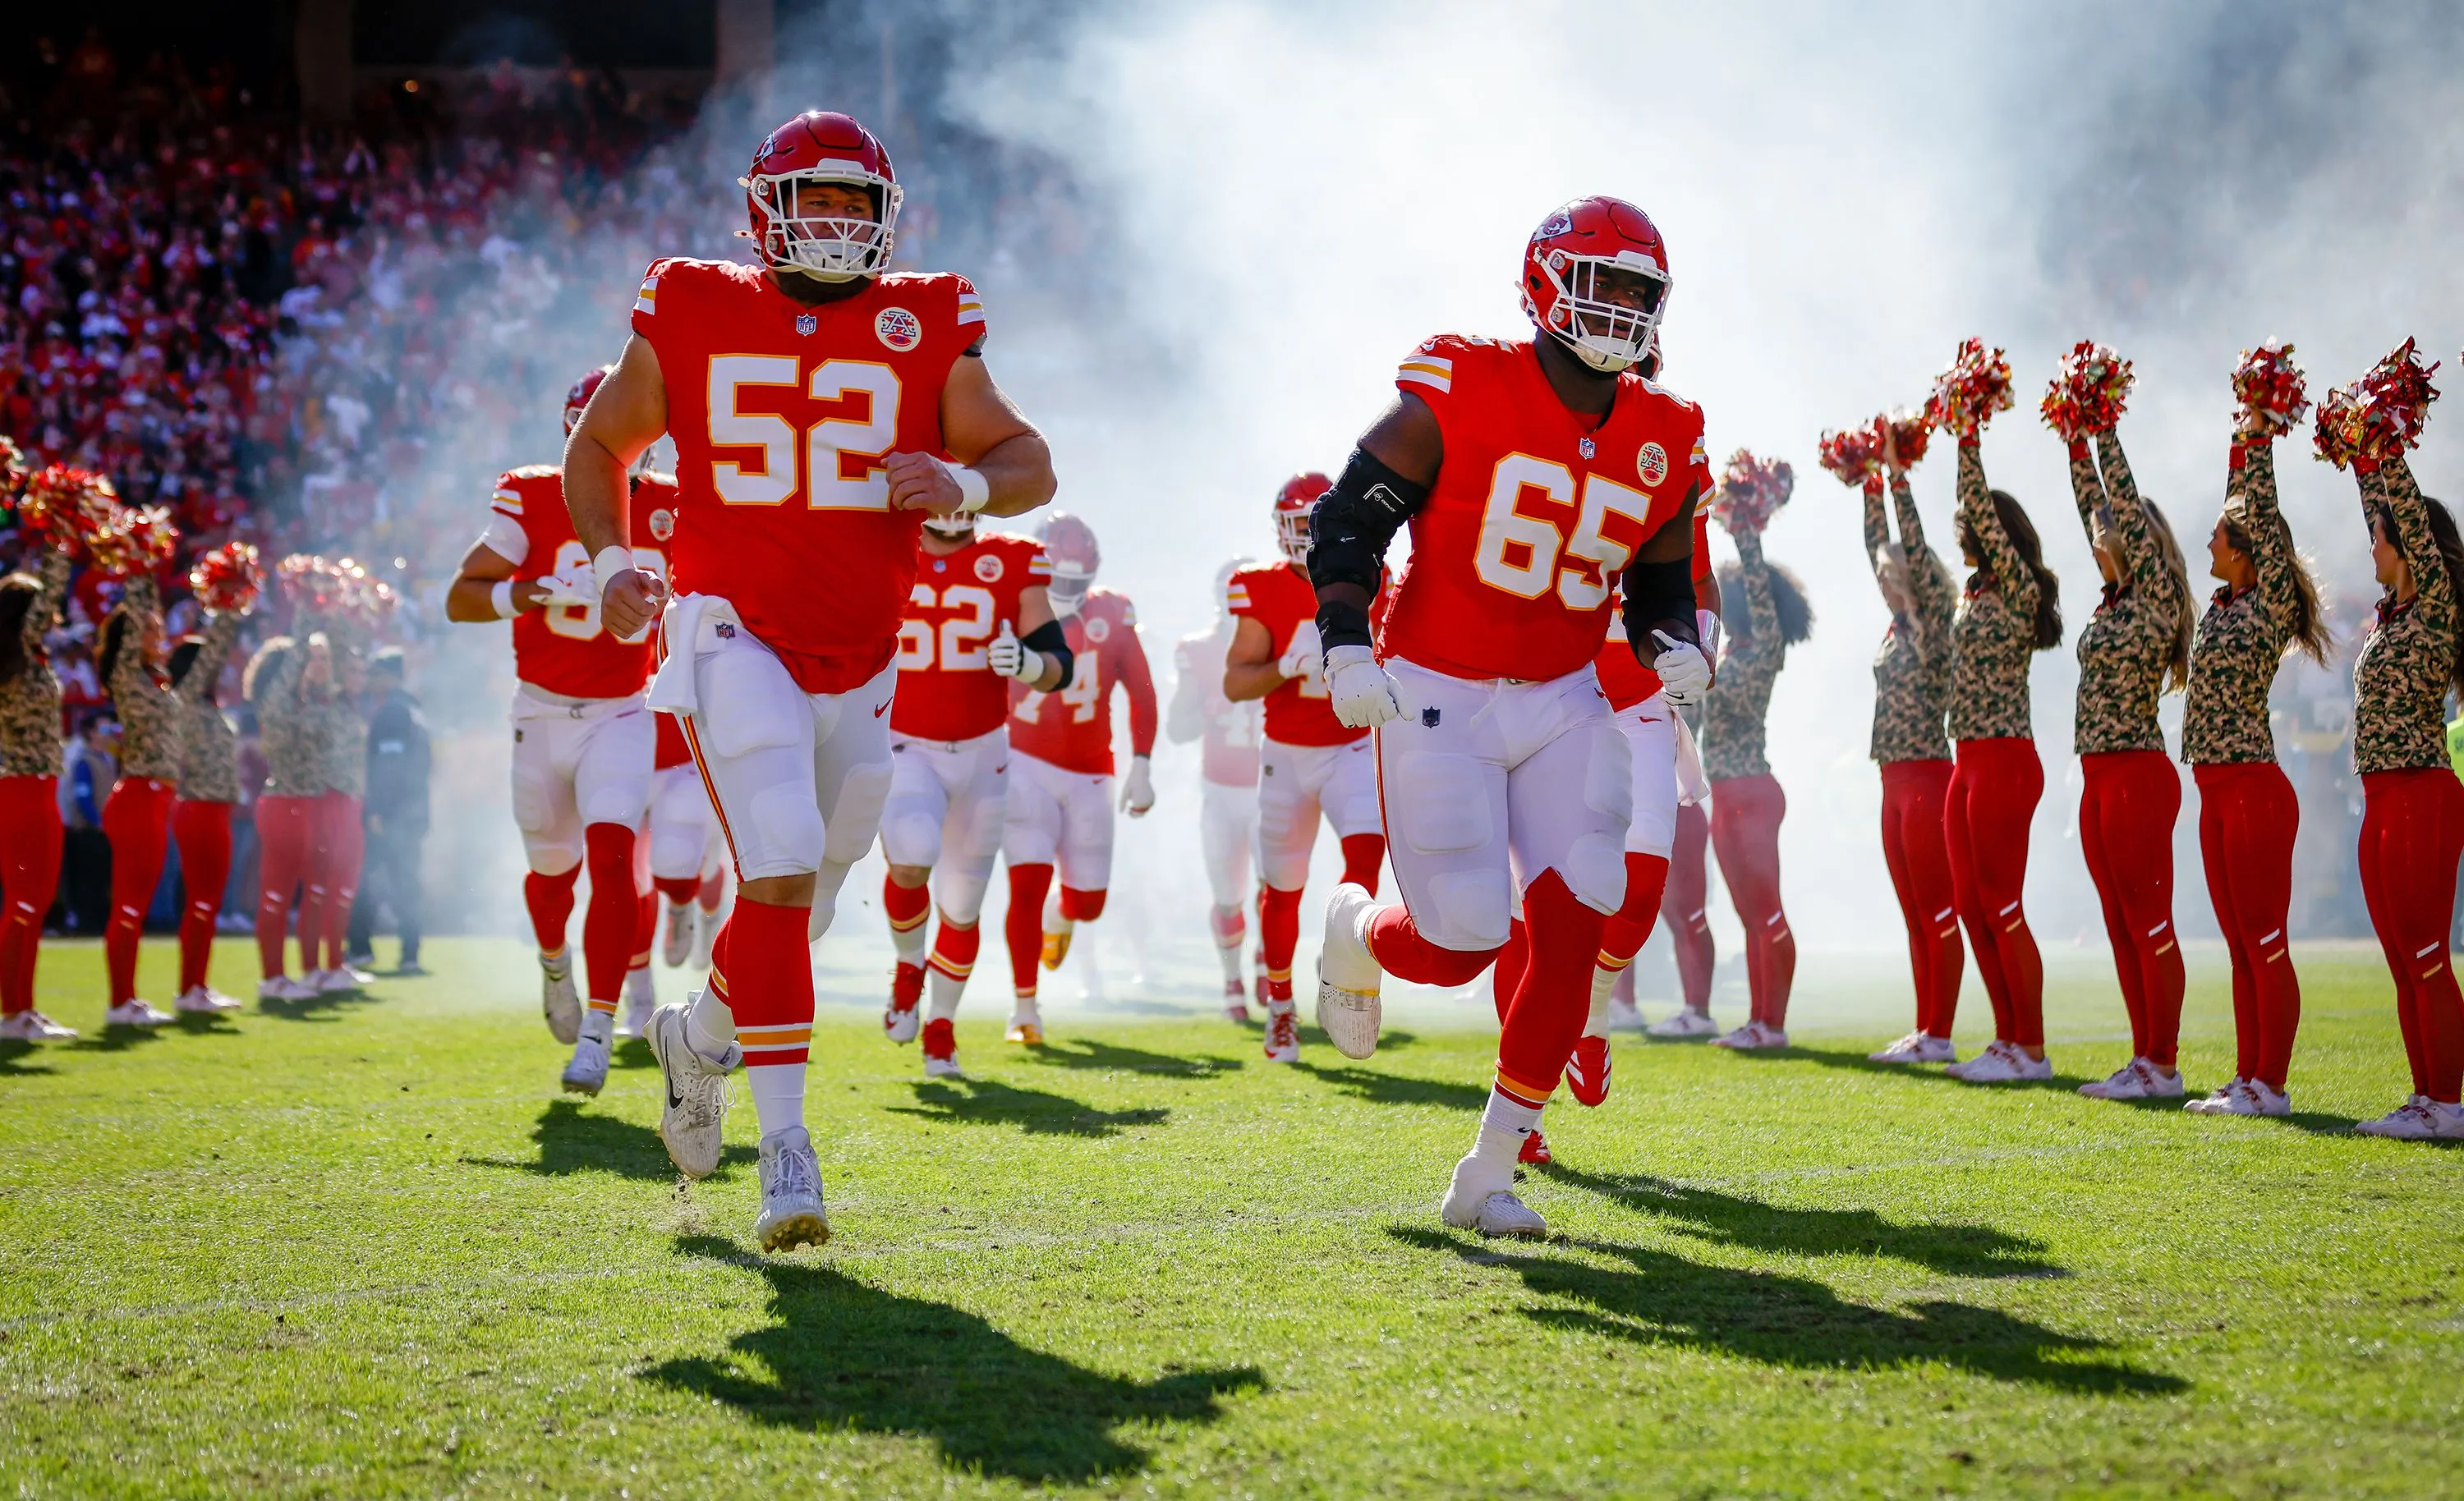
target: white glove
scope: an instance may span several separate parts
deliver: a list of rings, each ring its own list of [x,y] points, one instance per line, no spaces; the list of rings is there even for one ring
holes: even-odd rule
[[[1300,679],[1312,676],[1322,671],[1321,663],[1322,648],[1320,633],[1313,620],[1303,621],[1295,630],[1290,645],[1276,664],[1278,672],[1287,679]]]
[[[1723,625],[1721,617],[1713,611],[1697,608],[1698,640],[1706,658],[1715,663],[1720,658],[1722,646]]]
[[[1652,633],[1661,648],[1651,664],[1661,679],[1664,695],[1672,705],[1686,706],[1698,703],[1712,682],[1712,668],[1704,652],[1695,643],[1675,641],[1662,631],[1656,630]]]
[[[1324,670],[1333,711],[1339,722],[1349,728],[1375,728],[1401,715],[1403,710],[1396,682],[1377,663],[1370,647],[1353,644],[1333,647],[1326,653]]]
[[[547,575],[535,581],[544,592],[539,602],[541,607],[585,606],[599,603],[602,596],[593,581],[578,580],[559,575]]]
[[[1032,684],[1043,676],[1045,660],[1039,651],[1024,646],[1012,632],[1009,622],[1004,620],[1001,625],[999,633],[988,648],[989,664],[996,674]]]
[[[1155,798],[1150,776],[1150,758],[1143,755],[1133,755],[1129,773],[1123,778],[1119,806],[1133,817],[1143,816],[1153,806]]]

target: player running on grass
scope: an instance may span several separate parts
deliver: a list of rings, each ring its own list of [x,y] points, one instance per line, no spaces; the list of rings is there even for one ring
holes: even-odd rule
[[[1248,930],[1244,913],[1254,840],[1258,824],[1261,711],[1256,703],[1234,703],[1223,694],[1224,663],[1237,623],[1230,612],[1228,590],[1234,574],[1251,563],[1239,557],[1220,567],[1214,583],[1218,619],[1209,630],[1182,638],[1175,646],[1176,685],[1164,717],[1164,734],[1176,743],[1201,742],[1200,850],[1213,901],[1208,920],[1223,975],[1222,1009],[1228,1020],[1246,1023],[1250,1018],[1241,953]],[[1256,965],[1258,1000],[1265,1004],[1265,965],[1262,952]]]
[[[523,891],[540,955],[543,1009],[551,1033],[575,1049],[561,1077],[565,1090],[595,1096],[605,1084],[619,1001],[641,932],[635,844],[651,800],[653,722],[642,700],[653,651],[647,632],[610,629],[589,578],[590,555],[567,511],[562,472],[554,466],[529,466],[504,472],[495,486],[488,525],[467,554],[445,597],[448,620],[473,622],[511,619],[517,676],[511,753],[513,807],[530,868]],[[671,481],[632,468],[627,472],[640,522],[629,531],[631,565],[656,578],[664,568],[655,518],[672,514],[677,496]],[[588,1014],[575,988],[565,928],[585,863],[592,879],[582,932]],[[577,381],[564,398],[563,429],[569,436],[608,371],[600,368]]]
[[[1619,594],[1632,639],[1676,703],[1698,696],[1711,676],[1697,638],[1692,576],[1693,454],[1704,429],[1701,410],[1635,374],[1664,310],[1669,278],[1661,237],[1642,211],[1613,198],[1586,198],[1551,213],[1526,246],[1521,286],[1538,338],[1507,340],[1450,335],[1426,340],[1399,366],[1397,400],[1366,433],[1314,515],[1310,562],[1332,708],[1345,724],[1375,727],[1389,846],[1403,902],[1379,907],[1365,887],[1345,883],[1330,902],[1320,957],[1319,1021],[1347,1056],[1368,1056],[1376,1044],[1382,974],[1447,987],[1475,978],[1503,949],[1519,889],[1531,953],[1502,1028],[1497,1076],[1472,1151],[1458,1164],[1440,1211],[1446,1224],[1492,1234],[1541,1235],[1546,1224],[1510,1191],[1515,1163],[1581,1033],[1604,922],[1624,898],[1633,752],[1616,727],[1593,665]],[[1387,546],[1408,522],[1414,550],[1385,625],[1382,663],[1372,648],[1368,613]]]
[[[891,716],[893,777],[881,831],[888,869],[882,898],[897,954],[884,1024],[891,1042],[905,1044],[921,1035],[926,1077],[958,1077],[953,1019],[981,944],[979,921],[994,860],[1001,852],[1008,796],[1010,684],[1047,693],[1070,679],[1072,652],[1047,600],[1048,563],[1040,544],[1024,536],[979,532],[972,512],[925,519],[917,577],[899,636],[898,692]],[[932,938],[930,1014],[920,1015],[928,937]],[[926,920],[937,904],[938,931],[928,936]]]
[[[592,561],[609,626],[627,634],[660,620],[661,663],[651,703],[681,717],[694,760],[712,793],[740,884],[704,991],[655,1012],[649,1036],[666,1090],[660,1132],[680,1172],[700,1178],[718,1165],[729,1072],[745,1066],[760,1128],[759,1244],[773,1252],[825,1240],[829,1231],[818,1163],[803,1120],[804,1075],[815,1004],[808,942],[826,931],[845,875],[875,840],[891,774],[889,729],[900,625],[917,575],[918,527],[925,514],[1021,512],[1045,503],[1055,488],[1046,444],[995,385],[980,358],[985,315],[972,285],[953,273],[889,273],[901,192],[882,143],[846,115],[806,112],[763,140],[742,183],[759,266],[667,258],[651,264],[631,315],[632,337],[567,445],[568,503]],[[659,578],[631,566],[625,468],[664,432],[677,444],[679,487],[672,599]]]

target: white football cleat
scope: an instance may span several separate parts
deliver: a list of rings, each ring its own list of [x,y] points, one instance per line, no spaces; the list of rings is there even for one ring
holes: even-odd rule
[[[1222,999],[1222,1011],[1226,1020],[1244,1025],[1252,1020],[1249,1009],[1247,988],[1241,980],[1226,980]]]
[[[883,1018],[886,1036],[893,1044],[903,1045],[915,1040],[922,1022],[921,1003],[927,977],[925,967],[893,961],[891,994]]]
[[[74,1040],[78,1034],[76,1030],[60,1025],[38,1011],[28,1009],[0,1018],[0,1040],[29,1042]]]
[[[945,1017],[926,1022],[922,1030],[923,1073],[927,1078],[964,1078],[957,1060],[954,1023]]]
[[[658,1005],[654,987],[648,982],[648,969],[634,972],[645,981],[635,986],[628,977],[626,1012],[614,1029],[614,1036],[618,1039],[647,1036],[650,1019]]]
[[[566,1092],[594,1097],[604,1088],[609,1066],[610,1049],[608,1042],[585,1033],[579,1038],[570,1059],[561,1075],[561,1087]]]
[[[1019,998],[1015,1003],[1016,1008],[1005,1028],[1004,1041],[1027,1047],[1042,1047],[1045,1042],[1037,1006],[1033,998]]]
[[[1719,1026],[1706,1012],[1699,1012],[1682,1005],[1675,1012],[1645,1029],[1648,1035],[1662,1038],[1690,1038],[1715,1036],[1719,1032]]]
[[[666,909],[662,938],[662,961],[671,968],[683,968],[693,952],[696,905],[690,902],[680,904],[671,902]]]
[[[1525,1204],[1508,1188],[1496,1186],[1496,1174],[1468,1155],[1458,1164],[1441,1207],[1441,1221],[1453,1229],[1473,1230],[1485,1236],[1540,1239],[1548,1233],[1544,1218]]]
[[[1289,1001],[1269,1002],[1264,1040],[1264,1056],[1268,1062],[1296,1063],[1299,1057],[1296,1018],[1296,1003]]]
[[[108,1008],[104,1014],[104,1026],[109,1027],[156,1027],[174,1021],[174,1014],[156,1008],[143,998],[133,998]]]
[[[583,1007],[574,981],[572,953],[569,948],[555,955],[541,955],[539,960],[542,977],[542,1012],[551,1033],[559,1042],[569,1046],[578,1039]]]
[[[278,975],[260,980],[258,990],[259,1003],[271,1001],[296,1001],[309,998],[319,993],[300,981],[286,975]]]
[[[705,1178],[718,1166],[723,1143],[723,1125],[728,1104],[727,1077],[742,1059],[740,1048],[732,1042],[721,1059],[707,1058],[692,1046],[686,1022],[692,999],[661,1006],[653,1014],[647,1037],[663,1073],[663,1107],[658,1132],[679,1172],[689,1178]]]
[[[756,1239],[763,1251],[778,1252],[826,1243],[830,1233],[816,1158],[805,1127],[793,1126],[764,1138],[760,1143],[759,1167],[763,1204],[755,1228]]]
[[[1346,882],[1339,884],[1328,901],[1318,964],[1319,979],[1316,1020],[1340,1054],[1354,1060],[1369,1058],[1375,1052],[1382,1019],[1379,990],[1383,974],[1367,944],[1365,925],[1376,908],[1375,899],[1359,883]]]
[[[203,985],[192,987],[175,999],[173,1011],[186,1013],[219,1013],[236,1011],[242,1008],[241,1002]]]
[[[1613,995],[1607,1004],[1607,1026],[1612,1031],[1644,1031],[1645,1024],[1638,1007],[1634,1003],[1619,996]]]

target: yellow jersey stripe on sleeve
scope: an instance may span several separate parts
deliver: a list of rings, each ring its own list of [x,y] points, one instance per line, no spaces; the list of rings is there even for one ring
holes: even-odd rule
[[[957,321],[961,325],[985,323],[985,318],[982,304],[978,297],[962,295],[957,302]]]
[[[499,489],[494,491],[493,502],[494,509],[511,515],[518,516],[522,514],[523,503],[521,495],[517,491],[504,489]]]
[[[1397,381],[1427,385],[1441,393],[1449,393],[1451,381],[1451,360],[1433,357],[1417,357],[1403,362],[1398,368]]]
[[[659,278],[653,275],[646,278],[638,294],[634,311],[648,315],[655,315],[655,306]]]

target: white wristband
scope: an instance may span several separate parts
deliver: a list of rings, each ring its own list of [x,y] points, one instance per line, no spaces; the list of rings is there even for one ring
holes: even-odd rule
[[[496,616],[501,619],[511,619],[518,613],[513,599],[514,582],[511,578],[497,581],[490,592],[491,604]]]
[[[989,481],[979,471],[966,466],[953,466],[950,471],[961,496],[957,511],[971,514],[979,512],[990,503]]]
[[[619,573],[635,570],[636,565],[631,549],[621,545],[611,545],[601,550],[591,560],[596,588],[603,596],[607,585]]]

